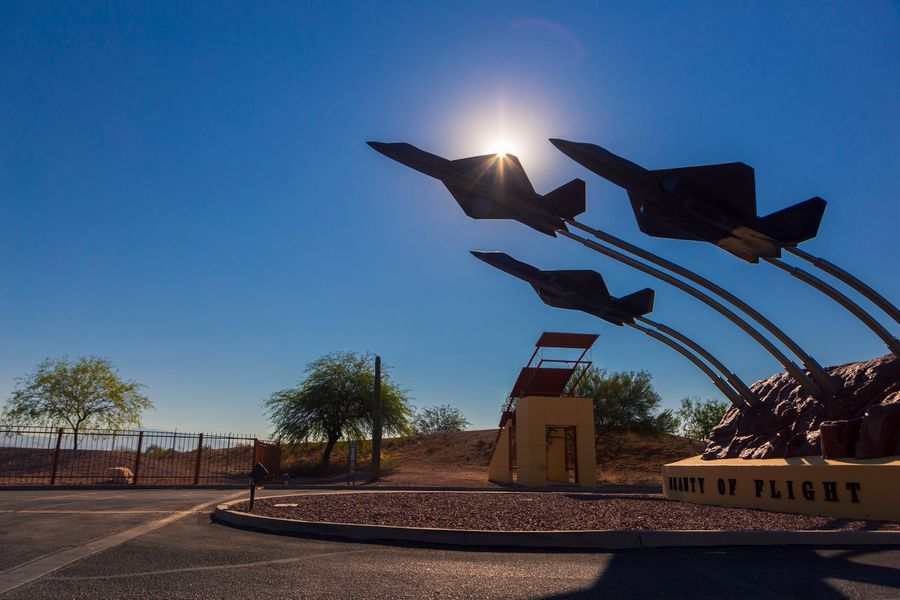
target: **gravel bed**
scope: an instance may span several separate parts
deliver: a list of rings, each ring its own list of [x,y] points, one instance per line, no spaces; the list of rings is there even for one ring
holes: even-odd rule
[[[900,530],[900,523],[843,519],[694,504],[671,501],[656,495],[634,495],[562,493],[456,493],[393,492],[389,493],[337,493],[256,499],[253,514],[308,521],[436,528],[492,530],[721,530]],[[239,511],[247,511],[246,502],[232,507]],[[298,506],[275,507],[275,504],[297,503]]]

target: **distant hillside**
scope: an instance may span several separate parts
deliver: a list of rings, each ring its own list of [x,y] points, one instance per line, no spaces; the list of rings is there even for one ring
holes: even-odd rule
[[[382,463],[384,485],[424,485],[479,486],[487,485],[487,467],[492,456],[497,429],[415,436],[405,439],[388,439],[383,442]],[[610,483],[628,485],[658,484],[660,480],[660,468],[663,464],[696,455],[703,451],[704,445],[677,436],[628,433],[610,433],[601,438],[597,450],[597,474],[600,485]],[[324,445],[311,443],[284,450],[282,465],[292,476],[305,478],[312,476]],[[325,478],[339,480],[341,475],[346,473],[347,445],[341,442],[335,449]],[[357,469],[367,471],[370,459],[369,445],[365,442],[358,451]]]

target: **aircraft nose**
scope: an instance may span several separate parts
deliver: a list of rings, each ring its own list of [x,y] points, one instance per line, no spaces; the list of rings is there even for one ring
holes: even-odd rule
[[[568,156],[573,158],[591,152],[596,151],[597,147],[591,144],[570,141],[557,138],[550,138],[549,141],[559,150]]]
[[[411,160],[421,151],[419,151],[407,143],[399,142],[389,143],[374,141],[365,142],[372,148],[387,157],[413,168],[418,168],[418,165]]]
[[[550,138],[549,140],[555,147],[561,151],[566,152],[571,149],[573,149],[581,144],[574,142],[557,138]]]
[[[549,141],[555,146],[560,149],[574,143],[572,142],[558,138],[549,138]]]
[[[367,141],[366,143],[372,148],[377,151],[383,154],[388,154],[391,144],[375,141]]]
[[[509,259],[510,257],[504,253],[496,251],[470,251],[471,254],[477,258],[491,265],[496,266],[500,264],[505,259]]]

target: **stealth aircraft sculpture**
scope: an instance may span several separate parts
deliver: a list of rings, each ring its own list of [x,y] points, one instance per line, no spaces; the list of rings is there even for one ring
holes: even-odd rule
[[[487,155],[454,160],[449,160],[422,150],[408,143],[385,143],[370,141],[368,145],[392,159],[443,182],[466,215],[475,219],[513,219],[555,238],[557,230],[566,230],[565,219],[573,218],[585,211],[585,181],[576,179],[544,195],[540,195],[535,191],[518,159],[512,155]]]
[[[652,310],[655,294],[654,290],[647,288],[620,298],[611,296],[601,275],[593,270],[568,270],[544,271],[501,252],[473,252],[474,256],[491,265],[530,284],[544,303],[553,307],[585,312],[619,326],[626,325],[660,341],[682,354],[703,371],[737,408],[757,404],[756,396],[739,377],[729,370],[715,357],[688,337],[672,329],[645,317]],[[692,349],[714,366],[731,383],[732,387],[687,348]],[[635,320],[659,330],[655,331],[638,325]]]
[[[634,323],[634,319],[652,312],[655,294],[654,290],[647,288],[621,298],[611,296],[601,275],[594,270],[567,270],[545,271],[523,262],[517,260],[502,252],[485,252],[471,251],[474,256],[491,265],[530,284],[545,304],[554,307],[582,311],[605,320],[618,326],[628,323]]]
[[[552,139],[551,143],[575,161],[627,191],[640,231],[656,237],[710,242],[745,260],[755,263],[762,257],[780,257],[781,249],[815,237],[826,205],[822,198],[816,197],[763,217],[757,216],[754,170],[743,162],[657,170],[648,170],[597,145]]]

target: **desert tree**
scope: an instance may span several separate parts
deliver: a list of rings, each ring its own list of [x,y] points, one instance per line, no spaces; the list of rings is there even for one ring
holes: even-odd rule
[[[689,439],[699,441],[707,441],[713,428],[719,424],[731,405],[727,402],[716,399],[710,399],[706,400],[683,398],[677,414],[681,422],[682,434]]]
[[[320,469],[325,470],[335,444],[341,439],[362,439],[370,433],[373,421],[374,381],[373,355],[353,352],[334,352],[318,358],[307,365],[302,379],[295,387],[275,392],[264,404],[278,440],[291,444],[313,441],[325,441],[325,447],[321,458]],[[390,378],[388,368],[383,368],[381,390],[383,428],[387,434],[402,434],[408,432],[412,413],[407,396]]]
[[[463,431],[470,423],[459,409],[447,404],[437,406],[425,407],[416,412],[413,422],[415,429],[417,433],[428,434],[443,432],[454,432]]]
[[[122,379],[111,363],[107,359],[90,356],[71,361],[65,357],[58,359],[47,359],[37,365],[33,373],[17,380],[17,387],[7,401],[3,411],[3,419],[11,423],[42,424],[57,426],[68,425],[73,431],[73,448],[78,449],[78,433],[84,428],[103,427],[113,429],[140,426],[142,413],[153,407],[149,399],[140,392],[142,385],[134,381]]]
[[[645,371],[617,372],[609,373],[605,370],[592,366],[578,383],[574,391],[575,396],[592,398],[594,405],[595,431],[597,436],[610,431],[634,431],[654,433],[676,433],[678,426],[678,419],[671,409],[661,410],[662,399],[653,386],[651,375]]]

